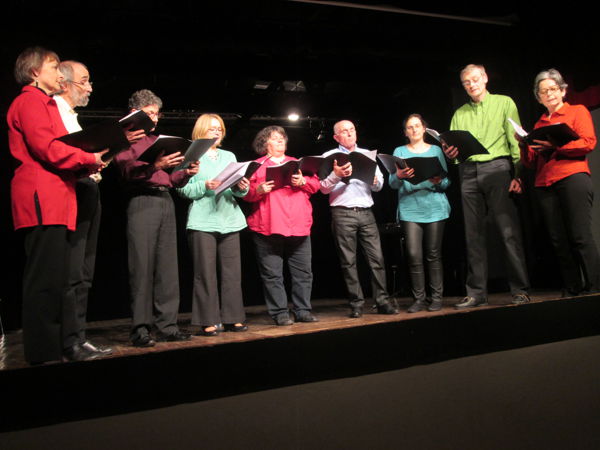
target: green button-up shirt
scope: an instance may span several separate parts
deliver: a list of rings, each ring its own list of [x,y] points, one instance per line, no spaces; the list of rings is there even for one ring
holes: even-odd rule
[[[476,103],[471,101],[458,108],[451,119],[450,130],[467,130],[488,150],[489,154],[471,156],[467,161],[482,162],[505,156],[511,156],[515,168],[519,168],[520,150],[514,135],[514,129],[508,121],[508,117],[520,124],[517,108],[512,98],[502,95],[495,95],[488,92],[482,101]]]

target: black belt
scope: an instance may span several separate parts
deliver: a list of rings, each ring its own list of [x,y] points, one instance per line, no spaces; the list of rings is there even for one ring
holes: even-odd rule
[[[497,157],[490,160],[482,161],[466,161],[462,164],[483,164],[492,162],[503,159],[510,161],[508,162],[512,161],[512,158],[509,156],[499,156],[501,157]]]
[[[143,187],[137,187],[129,189],[127,192],[130,196],[145,195],[158,195],[164,192],[169,192],[169,187],[165,186],[145,186]]]
[[[355,207],[337,206],[332,206],[332,208],[342,209],[347,210],[351,210],[356,212],[359,211],[364,211],[372,209],[369,207]]]

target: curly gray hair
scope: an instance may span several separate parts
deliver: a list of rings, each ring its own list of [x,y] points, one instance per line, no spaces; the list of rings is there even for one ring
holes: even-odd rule
[[[162,100],[155,94],[151,91],[146,89],[142,89],[133,93],[129,100],[129,108],[139,110],[146,106],[151,105],[156,105],[160,108],[162,108]]]
[[[254,139],[252,146],[256,153],[260,155],[265,155],[267,152],[267,143],[272,133],[276,132],[282,135],[287,143],[288,139],[287,133],[283,127],[279,126],[269,126],[264,128],[259,131]]]

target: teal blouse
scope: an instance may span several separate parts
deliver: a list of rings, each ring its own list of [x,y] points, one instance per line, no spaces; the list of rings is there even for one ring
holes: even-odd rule
[[[445,177],[438,185],[431,183],[428,179],[415,185],[403,179],[399,179],[395,173],[389,175],[389,181],[390,187],[398,190],[397,220],[419,223],[429,223],[447,219],[450,213],[450,205],[444,192],[450,184],[449,178]],[[438,157],[443,168],[447,171],[447,166],[445,158],[440,147],[433,145],[426,152],[420,153],[413,153],[405,146],[397,147],[393,154],[401,158],[420,157]]]
[[[182,197],[192,200],[188,212],[187,229],[208,232],[228,233],[238,231],[246,227],[246,220],[244,215],[237,203],[236,197],[244,197],[248,190],[240,191],[234,188],[228,188],[216,197],[214,191],[206,188],[205,182],[214,178],[231,162],[237,162],[234,153],[219,148],[215,161],[206,154],[200,158],[200,166],[198,174],[192,177],[184,187],[176,190]]]

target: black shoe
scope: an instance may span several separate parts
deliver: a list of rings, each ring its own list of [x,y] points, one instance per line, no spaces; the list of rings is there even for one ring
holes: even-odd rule
[[[461,309],[473,308],[481,306],[484,306],[488,304],[487,299],[485,299],[479,300],[468,296],[463,299],[463,301],[455,305],[455,308],[460,310]]]
[[[351,310],[349,317],[352,318],[358,318],[362,317],[363,311],[362,307],[358,306],[356,307],[352,307]]]
[[[318,322],[318,319],[309,311],[303,311],[301,312],[295,313],[295,321],[298,322]]]
[[[93,360],[103,355],[99,354],[101,353],[91,351],[84,349],[80,344],[76,344],[71,347],[63,351],[63,361],[71,362],[72,361],[84,361]]]
[[[288,314],[281,314],[273,318],[277,326],[288,326],[293,325],[294,322],[291,320]]]
[[[191,339],[191,335],[192,334],[178,330],[173,333],[166,334],[158,332],[156,336],[156,342],[169,342],[186,341]]]
[[[149,336],[151,335],[143,335],[141,336],[137,336],[136,338],[132,339],[132,345],[136,347],[140,347],[144,348],[151,347],[155,346],[155,341]]]
[[[442,309],[442,299],[435,299],[428,305],[427,310],[431,312],[438,311]]]
[[[407,312],[410,313],[414,313],[425,310],[426,308],[426,302],[423,300],[415,300],[412,305],[408,308]]]
[[[204,327],[200,327],[199,331],[195,334],[198,336],[205,336],[209,337],[212,336],[216,336],[220,333],[219,332],[218,328],[215,326],[202,326]],[[212,330],[208,330],[208,328],[213,328]]]
[[[528,294],[524,293],[520,293],[513,296],[512,304],[521,304],[528,303],[530,302],[530,298]]]
[[[223,325],[223,329],[224,331],[233,332],[244,332],[248,330],[248,326],[245,324],[242,323],[238,324],[227,324]]]
[[[99,353],[103,355],[110,355],[113,353],[113,349],[109,347],[95,345],[89,341],[85,341],[85,342],[79,345],[86,350],[91,352],[95,352]]]
[[[389,303],[386,303],[382,304],[378,304],[377,306],[377,310],[378,314],[382,314],[389,315],[396,314],[399,312]]]

